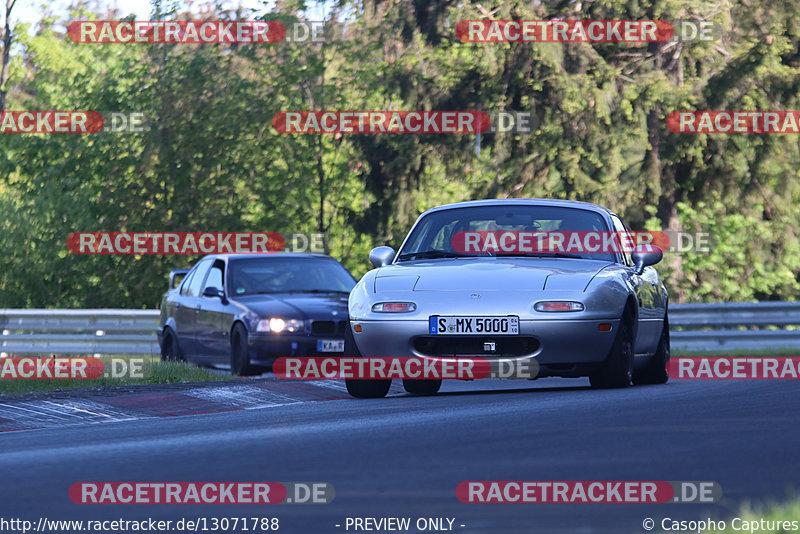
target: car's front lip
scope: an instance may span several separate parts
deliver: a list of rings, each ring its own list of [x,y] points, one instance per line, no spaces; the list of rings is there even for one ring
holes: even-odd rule
[[[275,334],[262,332],[250,334],[248,338],[248,346],[251,362],[257,365],[271,365],[278,357],[330,356],[342,356],[342,352],[318,352],[317,345],[319,340],[344,340],[344,333],[335,333],[327,335],[305,334]]]
[[[539,339],[539,349],[529,354],[499,357],[491,352],[457,355],[458,356],[479,356],[510,361],[534,358],[541,364],[556,364],[598,363],[604,360],[613,342],[619,322],[619,318],[560,319],[520,320],[520,336],[530,336]],[[429,320],[387,320],[352,320],[352,326],[361,326],[361,332],[354,334],[356,343],[362,356],[403,357],[439,357],[421,353],[414,348],[413,342],[416,337],[429,337]],[[510,336],[483,335],[476,338],[492,341]],[[612,324],[611,331],[600,331],[597,327],[601,324]]]

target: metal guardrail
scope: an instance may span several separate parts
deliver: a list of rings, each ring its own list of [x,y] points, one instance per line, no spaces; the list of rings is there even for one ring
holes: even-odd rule
[[[156,336],[159,314],[159,310],[95,309],[68,310],[64,309],[0,309],[0,353],[19,354],[160,354]]]
[[[671,336],[671,345],[673,349],[705,351],[800,349],[800,302],[777,302],[741,303],[707,303],[671,305],[669,309]]]
[[[0,353],[13,354],[145,354],[156,355],[160,353],[156,337],[159,314],[157,310],[93,309],[72,310],[56,309],[23,310],[19,309],[0,309]],[[747,303],[676,304],[670,306],[671,344],[674,349],[706,351],[800,349],[800,302],[763,302]]]

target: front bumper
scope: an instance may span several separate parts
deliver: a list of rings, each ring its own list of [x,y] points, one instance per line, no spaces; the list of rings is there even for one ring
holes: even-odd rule
[[[618,317],[614,319],[593,319],[571,320],[564,319],[542,320],[520,320],[520,336],[494,336],[490,335],[460,336],[459,342],[454,342],[454,352],[446,356],[478,356],[495,360],[505,360],[511,362],[535,358],[540,368],[540,376],[583,376],[604,362],[612,346],[620,320]],[[432,345],[419,342],[430,340],[428,320],[382,320],[378,321],[352,321],[352,326],[360,325],[362,332],[353,332],[356,343],[362,356],[403,357],[439,357],[445,355],[425,353],[420,350]],[[462,349],[466,347],[483,348],[483,342],[494,342],[496,347],[514,353],[500,354],[491,351]],[[527,353],[518,349],[525,344],[503,343],[516,337],[534,340],[527,345],[533,350]],[[446,344],[446,336],[436,336],[439,347]],[[598,330],[599,324],[612,324],[609,331]],[[464,337],[476,338],[476,343],[462,342]],[[460,347],[464,352],[458,353]]]
[[[299,335],[267,334],[255,333],[248,336],[248,346],[251,363],[255,365],[271,366],[277,358],[295,356],[341,356],[343,352],[321,352],[317,350],[319,340],[343,340],[343,336],[339,334],[323,335],[319,336]]]

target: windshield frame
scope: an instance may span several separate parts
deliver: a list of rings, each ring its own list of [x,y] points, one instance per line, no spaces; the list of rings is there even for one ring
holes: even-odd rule
[[[260,295],[289,294],[295,294],[299,295],[303,294],[312,295],[317,294],[321,295],[330,294],[349,294],[358,282],[347,268],[334,258],[329,256],[307,256],[289,257],[285,255],[267,256],[254,256],[250,255],[249,257],[228,257],[224,275],[225,279],[225,292],[232,298]],[[237,263],[242,262],[260,261],[276,261],[281,262],[285,261],[298,262],[332,262],[341,271],[346,274],[348,279],[352,284],[349,290],[327,289],[318,288],[305,290],[299,289],[265,290],[253,291],[249,291],[241,293],[236,293],[232,283],[231,276]]]
[[[399,259],[405,254],[421,252],[406,250],[411,242],[416,240],[416,235],[426,220],[430,217],[440,216],[445,212],[492,208],[525,208],[532,209],[541,208],[589,212],[595,215],[601,220],[605,227],[603,231],[613,231],[613,225],[611,221],[609,211],[580,206],[571,206],[541,203],[498,203],[492,204],[457,205],[448,208],[430,210],[422,214],[408,232],[392,262],[394,264],[418,261],[430,261],[419,259]],[[457,259],[470,259],[491,257],[496,258],[558,258],[557,253],[549,254],[545,252],[532,254],[482,253],[459,255]],[[584,259],[624,263],[622,256],[617,252],[595,254],[597,258],[584,256],[568,259]],[[427,236],[421,236],[422,240],[427,239]],[[451,260],[455,258],[444,258]]]

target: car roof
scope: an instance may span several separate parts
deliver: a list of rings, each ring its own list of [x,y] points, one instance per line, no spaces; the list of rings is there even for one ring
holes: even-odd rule
[[[614,214],[614,212],[607,208],[593,203],[579,201],[541,198],[508,198],[506,199],[488,199],[457,202],[438,206],[425,211],[422,215],[438,211],[458,208],[488,206],[505,205],[544,206],[555,207],[563,207],[583,209],[605,214]]]

